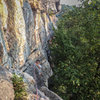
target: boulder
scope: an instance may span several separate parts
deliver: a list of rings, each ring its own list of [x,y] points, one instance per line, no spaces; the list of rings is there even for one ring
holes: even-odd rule
[[[14,100],[14,93],[13,86],[9,81],[2,79],[0,79],[0,100]]]
[[[13,86],[10,79],[11,78],[11,74],[6,70],[4,68],[0,67],[0,100],[14,100],[14,91]]]
[[[64,100],[62,98],[57,95],[57,94],[50,90],[46,87],[42,86],[44,87],[41,87],[41,91],[45,93],[44,94],[48,97],[49,97],[50,100]]]

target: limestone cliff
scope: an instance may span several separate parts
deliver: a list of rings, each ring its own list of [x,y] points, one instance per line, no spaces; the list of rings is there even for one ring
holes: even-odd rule
[[[48,78],[52,75],[52,71],[50,65],[48,61],[47,52],[47,47],[49,39],[53,36],[52,26],[56,27],[55,22],[56,24],[57,19],[56,19],[55,15],[59,10],[59,0],[0,0],[0,65],[4,68],[8,69],[9,72],[19,74],[28,80],[28,78],[32,76],[34,80],[33,64],[37,59],[41,60],[41,64],[43,67],[42,72],[43,70],[43,75],[42,82],[37,82],[38,84],[38,89],[42,89],[40,88],[43,86],[48,86]],[[40,80],[40,76],[38,79],[38,74],[37,76],[37,80],[35,78],[35,81],[38,81],[39,78]],[[48,100],[54,100],[49,97]],[[29,90],[33,93],[35,91],[31,90]],[[35,83],[30,84],[33,85],[37,83]],[[34,100],[30,98],[29,100]],[[43,99],[43,100],[47,100],[47,99]],[[50,94],[51,92],[53,96],[53,94],[51,91]],[[30,86],[29,89],[31,89]],[[43,90],[39,91],[41,92]],[[29,86],[29,81],[28,84]]]

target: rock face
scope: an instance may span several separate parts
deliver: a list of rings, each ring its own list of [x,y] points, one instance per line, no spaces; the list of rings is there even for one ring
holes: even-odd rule
[[[4,70],[0,65],[0,100],[14,100],[14,93],[13,86],[10,80],[11,74],[6,70]]]
[[[0,0],[0,65],[3,67],[9,69],[7,70],[13,73],[14,71],[16,74],[20,74],[28,85],[30,94],[34,93],[34,92],[36,89],[35,85],[37,85],[38,90],[40,94],[41,99],[42,97],[42,95],[49,100],[53,100],[55,99],[51,99],[44,94],[39,90],[42,86],[44,86],[48,87],[48,79],[52,74],[52,70],[48,61],[48,57],[47,53],[48,47],[48,41],[52,38],[53,34],[52,26],[54,26],[56,29],[56,23],[57,19],[55,16],[56,13],[58,13],[60,0]],[[41,78],[36,71],[35,73],[33,65],[38,58],[41,62],[42,68],[42,72],[43,74]],[[28,80],[28,77],[30,77],[30,80]],[[36,77],[35,79],[35,75],[36,73]],[[31,89],[32,86],[32,91]],[[33,99],[28,99],[31,100]],[[33,76],[33,80],[32,78]]]
[[[14,94],[13,85],[6,80],[1,79],[0,82],[0,100],[14,100]]]
[[[50,98],[50,100],[62,100],[58,95],[51,91],[46,87],[42,87],[41,89],[44,93],[44,94]]]

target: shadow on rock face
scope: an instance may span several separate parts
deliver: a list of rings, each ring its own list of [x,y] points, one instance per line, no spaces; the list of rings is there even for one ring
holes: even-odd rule
[[[8,81],[11,82],[11,79],[12,75],[9,71],[8,73],[8,70],[0,66],[0,80],[3,79]]]
[[[3,68],[0,66],[0,77],[3,76],[7,77],[6,76],[6,74]]]
[[[0,65],[2,63],[3,53],[3,47],[1,43],[0,44]]]

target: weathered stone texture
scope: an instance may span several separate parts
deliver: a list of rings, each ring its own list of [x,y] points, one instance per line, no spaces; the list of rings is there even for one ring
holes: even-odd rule
[[[48,42],[53,35],[53,33],[52,26],[56,27],[55,23],[56,23],[57,20],[55,16],[59,9],[59,0],[0,0],[0,66],[1,64],[3,68],[4,67],[8,68],[9,71],[14,72],[17,74],[19,74],[23,77],[25,82],[28,86],[29,95],[32,96],[31,95],[36,89],[35,85],[37,84],[38,90],[43,86],[47,86],[48,88],[48,78],[53,74],[52,71],[52,70],[48,61],[47,51],[48,47]],[[34,76],[34,70],[33,65],[37,59],[40,59],[42,67],[42,72],[43,74],[41,78],[38,74],[39,73],[35,73],[36,75],[36,79]],[[44,98],[42,93],[40,90],[40,95],[39,95],[41,100],[49,100],[49,99],[44,93]],[[49,11],[53,11],[52,12],[53,15],[51,17]],[[3,81],[3,84],[7,83],[5,82],[7,81]],[[6,84],[10,84],[9,82]],[[11,87],[11,89],[12,89],[11,85],[9,88]],[[33,99],[28,99],[31,100]],[[1,92],[1,88],[0,90]]]
[[[10,80],[11,76],[12,76],[11,73],[10,74],[7,70],[3,69],[0,65],[0,100],[14,100],[14,91],[13,86]]]
[[[0,100],[14,100],[14,94],[13,85],[6,80],[1,79],[0,82]]]
[[[47,97],[49,97],[50,100],[64,100],[58,96],[58,95],[51,91],[46,87],[42,87],[41,89],[42,93],[43,91],[44,93]]]

